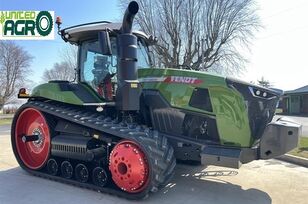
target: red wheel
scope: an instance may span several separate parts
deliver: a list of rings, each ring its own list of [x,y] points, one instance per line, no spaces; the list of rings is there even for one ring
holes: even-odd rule
[[[45,164],[49,157],[50,151],[50,133],[48,125],[45,118],[41,112],[33,108],[26,108],[19,114],[16,122],[15,131],[15,143],[17,151],[18,156],[25,166],[31,169],[38,169],[42,168]],[[29,142],[24,142],[21,137],[25,135],[38,135],[38,140]]]
[[[109,168],[111,172],[113,180],[118,187],[127,192],[132,193],[137,193],[145,190],[149,183],[149,165],[145,154],[142,150],[138,144],[132,141],[125,140],[117,144],[112,151],[110,157],[110,161]]]

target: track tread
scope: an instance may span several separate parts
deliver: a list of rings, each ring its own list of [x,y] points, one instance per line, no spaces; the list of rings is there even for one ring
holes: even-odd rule
[[[174,172],[176,161],[173,153],[174,151],[172,147],[168,142],[167,138],[159,135],[158,131],[153,131],[148,128],[133,124],[118,123],[117,121],[102,115],[98,116],[98,113],[82,110],[76,107],[68,107],[53,101],[44,102],[40,101],[28,101],[28,103],[24,104],[19,110],[30,107],[38,109],[46,115],[51,125],[54,126],[52,119],[53,116],[67,120],[86,127],[117,136],[124,139],[134,140],[142,147],[146,154],[152,170],[151,173],[151,182],[146,190],[140,193],[129,194],[116,188],[99,187],[89,183],[81,183],[77,181],[56,176],[52,176],[48,174],[38,171],[29,170],[18,161],[21,167],[31,174],[37,176],[69,184],[80,187],[115,195],[129,199],[139,199],[147,197],[149,192],[156,192],[161,187],[170,181]]]
[[[168,142],[166,138],[158,135],[159,134],[155,131],[150,131],[145,135],[140,135],[137,137],[132,138],[137,141],[145,150],[147,154],[150,164],[151,162],[152,174],[153,178],[151,183],[152,187],[149,189],[153,192],[157,191],[159,187],[160,187],[165,183],[169,182],[170,179],[169,176],[174,171],[175,165],[175,159],[173,155],[168,160],[168,154],[167,156],[168,151],[173,152],[173,150],[172,146],[168,144]],[[164,141],[163,143],[159,142],[160,140]]]

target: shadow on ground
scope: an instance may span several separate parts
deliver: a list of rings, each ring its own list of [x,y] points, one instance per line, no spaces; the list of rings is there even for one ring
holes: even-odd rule
[[[231,183],[227,182],[222,179],[225,177],[236,176],[239,172],[232,170],[208,171],[204,171],[204,167],[201,166],[197,167],[193,167],[185,165],[179,165],[179,166],[176,172],[176,175],[172,182],[162,189],[160,193],[152,195],[151,201],[165,203],[172,202],[173,199],[168,198],[177,198],[179,203],[216,203],[271,203],[271,199],[269,195],[265,192],[261,191],[257,189],[242,189],[241,186],[235,185]],[[187,169],[192,169],[188,174]]]
[[[280,160],[273,159],[271,160],[265,160],[264,166],[273,165],[282,165],[288,168],[298,168],[298,166],[290,163],[280,161]]]
[[[236,171],[225,170],[217,171],[204,171],[204,167],[198,166],[191,166],[180,164],[178,166],[173,180],[162,189],[139,203],[195,203],[267,203],[271,203],[271,199],[268,194],[257,189],[243,189],[239,186],[225,181],[222,178],[235,176],[239,173]],[[3,171],[0,171],[0,200],[4,203],[21,203],[25,204],[32,203],[76,203],[134,203],[137,201],[129,201],[125,199],[114,196],[72,186],[32,176],[18,167]]]

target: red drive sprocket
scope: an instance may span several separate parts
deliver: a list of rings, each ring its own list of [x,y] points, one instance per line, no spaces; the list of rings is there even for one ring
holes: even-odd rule
[[[116,185],[123,190],[130,193],[137,193],[143,191],[148,186],[150,173],[149,170],[149,165],[147,160],[146,155],[141,148],[136,142],[128,140],[124,140],[117,144],[112,151],[110,157],[109,169],[111,170],[112,178]]]

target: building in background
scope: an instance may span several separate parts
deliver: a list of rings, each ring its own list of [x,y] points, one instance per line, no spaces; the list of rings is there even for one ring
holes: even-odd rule
[[[300,88],[290,91],[285,91],[283,96],[278,107],[282,109],[282,113],[285,114],[304,115],[308,115],[308,85],[307,85]]]

